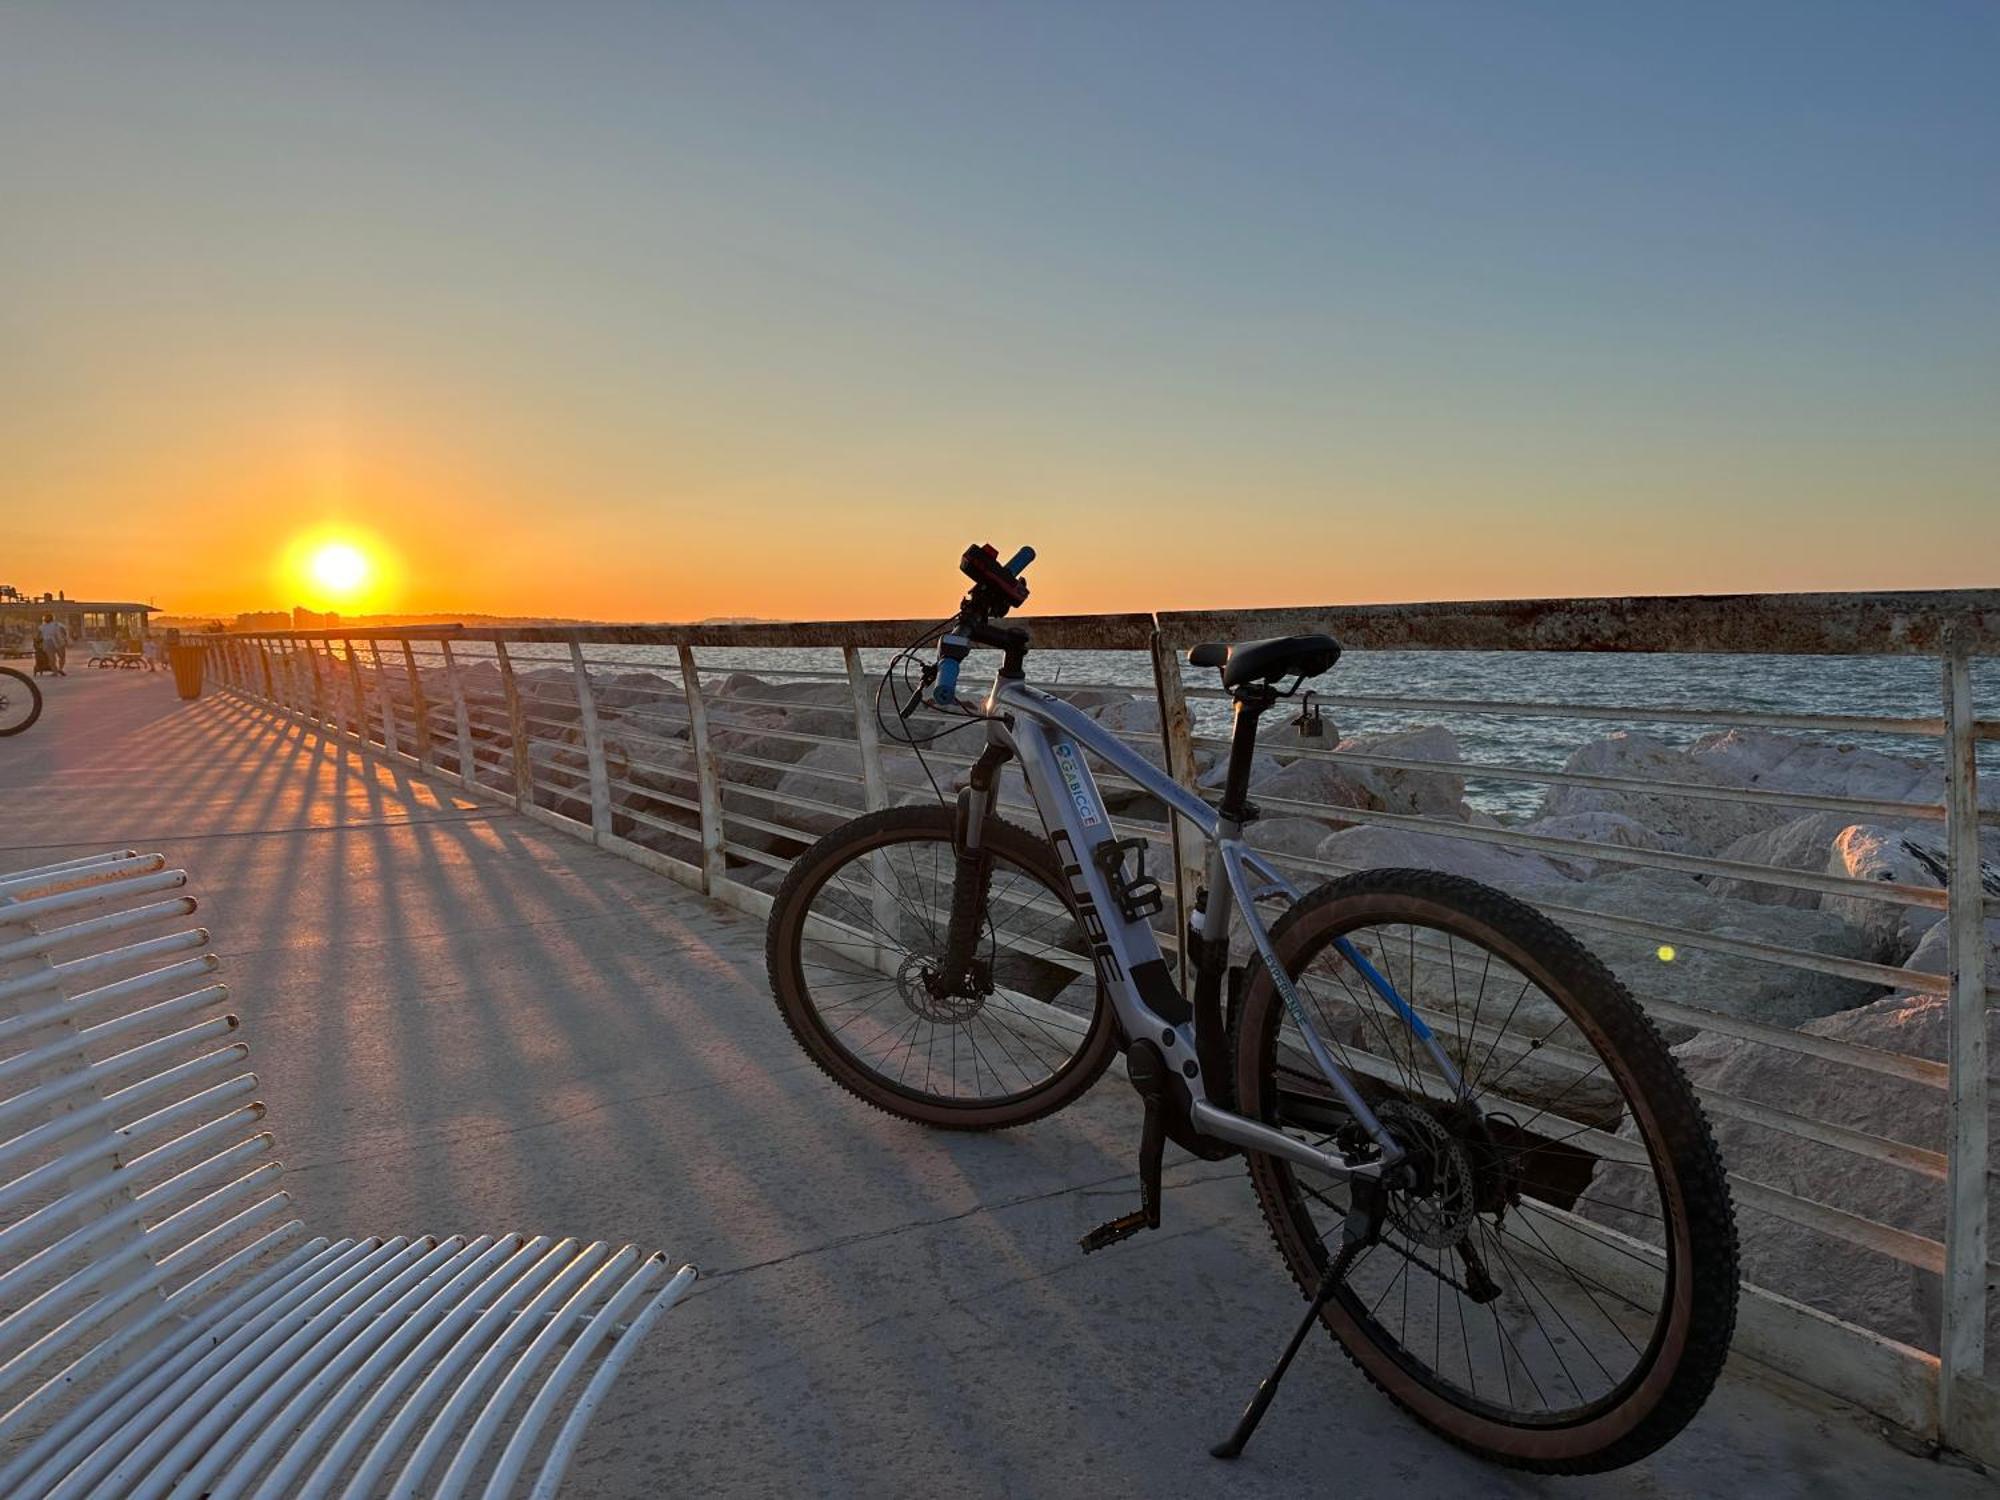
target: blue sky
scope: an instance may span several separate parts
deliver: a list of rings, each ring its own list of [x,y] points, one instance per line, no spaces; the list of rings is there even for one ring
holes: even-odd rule
[[[1036,541],[1069,608],[1580,592],[1990,584],[2000,537],[2000,8],[1988,5],[822,5],[16,6],[0,16],[0,485],[29,503],[15,570],[59,578],[142,566],[113,523],[138,512],[204,513],[268,552],[281,515],[356,519],[402,537],[409,604],[657,615],[918,610],[966,538]],[[145,559],[148,581],[197,608],[224,603],[219,568]]]

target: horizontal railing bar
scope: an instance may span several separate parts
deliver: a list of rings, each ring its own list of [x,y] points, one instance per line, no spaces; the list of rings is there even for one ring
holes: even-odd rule
[[[938,620],[863,620],[812,622],[766,622],[738,625],[592,623],[560,626],[479,626],[449,625],[277,631],[262,637],[267,640],[382,639],[398,638],[522,644],[643,645],[767,648],[904,647],[936,628]],[[1024,620],[1043,649],[1150,649],[1153,626],[1151,614],[1115,614],[1035,616]],[[748,668],[714,668],[723,672]]]
[[[1931,1087],[1944,1088],[1948,1074],[1946,1064],[1835,1038],[1829,1038],[1666,1000],[1636,991],[1633,997],[1650,1016],[1705,1031],[1751,1041],[1873,1071]],[[1419,950],[1434,961],[1441,951],[1449,961],[1457,958],[1449,942],[1441,950],[1433,939],[1420,940]]]
[[[1842,959],[1777,945],[1733,938],[1537,900],[1533,904],[1549,915],[1560,917],[1576,925],[1744,957],[1777,965],[1848,978],[1894,990],[1944,995],[1948,983],[1943,976],[1856,960]],[[1327,861],[1308,856],[1288,855],[1276,857],[1279,864],[1334,875],[1350,874],[1367,867],[1344,862]]]
[[[1784,728],[1942,738],[1942,718],[1902,718],[1838,715],[1790,715],[1717,709],[1536,702],[1511,700],[1437,699],[1314,692],[1315,702],[1327,707],[1346,707],[1392,712],[1426,711],[1458,715],[1688,723],[1742,727]],[[1228,699],[1224,690],[1187,688],[1190,698]]]
[[[1812,892],[1943,910],[1947,904],[1944,889],[1815,873],[1755,863],[1652,850],[1462,823],[1416,815],[1362,809],[1338,808],[1340,819],[1360,825],[1402,827],[1442,838],[1586,858],[1609,863],[1723,877]],[[1328,811],[1324,805],[1268,795],[1259,799],[1259,806],[1308,813]]]
[[[1149,649],[1154,628],[1172,645],[1318,631],[1333,633],[1351,649],[1777,655],[1926,655],[1939,651],[1948,627],[1976,655],[2000,651],[2000,590],[1598,597],[1346,605],[1037,617],[1024,620],[1043,649]],[[936,626],[937,621],[868,619],[718,625],[587,622],[570,625],[469,626],[448,624],[273,631],[230,637],[257,642],[393,639],[520,643],[745,647],[904,647]]]
[[[1929,655],[1941,649],[1947,628],[1955,627],[1967,649],[1982,653],[2000,650],[2000,589],[1554,598],[1159,612],[1155,619],[1163,636],[1177,648],[1208,640],[1248,639],[1320,631],[1333,634],[1351,649],[1786,655]]]
[[[1535,768],[1513,764],[1478,761],[1432,761],[1357,751],[1325,750],[1288,744],[1282,747],[1266,747],[1274,753],[1304,759],[1401,771],[1459,776],[1467,780],[1489,779],[1626,791],[1657,797],[1774,805],[1788,808],[1936,821],[1944,819],[1942,803],[1917,803],[1757,788],[1744,788]],[[1229,741],[1212,736],[1191,736],[1194,745],[1226,751]],[[1989,818],[2000,818],[2000,809],[1984,814]]]
[[[1643,1009],[1657,1018],[1830,1061],[1849,1065],[1942,1090],[1947,1085],[1948,1071],[1946,1064],[1848,1041],[1744,1019],[1719,1012],[1641,994],[1635,996]]]
[[[700,831],[698,825],[684,825],[635,808],[624,807],[617,810],[620,817],[629,817],[638,824],[680,837],[692,845],[698,845],[700,841]],[[698,812],[698,806],[691,809]]]
[[[791,862],[738,844],[725,838],[722,842],[723,849],[730,855],[777,870],[789,870]]]
[[[651,708],[627,708],[618,704],[598,704],[598,711],[608,729],[613,724],[639,724],[641,734],[646,734],[645,724],[679,724],[684,728],[695,721],[684,714],[663,714]],[[680,734],[660,734],[661,740],[680,740]]]
[[[698,814],[701,805],[696,801],[678,797],[666,792],[634,785],[611,777],[609,784],[634,796],[676,807]],[[638,810],[627,804],[621,804],[613,808],[614,816],[629,814],[638,816]],[[698,828],[690,830],[698,837]]]

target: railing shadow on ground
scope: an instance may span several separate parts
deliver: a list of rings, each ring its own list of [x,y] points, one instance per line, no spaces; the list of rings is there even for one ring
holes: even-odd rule
[[[1258,790],[1266,849],[1308,881],[1366,863],[1443,863],[1535,899],[1609,956],[1675,1038],[1729,1149],[1753,1279],[1740,1345],[1758,1357],[1975,1454],[2000,1454],[2000,1407],[1987,1373],[1985,931],[1997,903],[1981,886],[1980,846],[2000,820],[1977,786],[1978,753],[2000,730],[1974,711],[1970,662],[2000,645],[2000,598],[1972,592],[1730,601],[1561,601],[1031,620],[1039,644],[1133,667],[1060,687],[1192,785],[1215,759],[1220,695],[1177,665],[1190,641],[1326,628],[1368,647],[1438,651],[1758,652],[1817,659],[1833,652],[1935,663],[1938,712],[1771,711],[1734,705],[1327,692],[1328,710],[1426,723],[1426,729],[1281,745]],[[872,696],[887,648],[918,633],[913,621],[770,627],[575,627],[219,637],[209,655],[235,700],[280,734],[309,723],[392,777],[437,777],[473,803],[505,805],[756,915],[809,840],[860,810],[931,793],[873,721]],[[1579,746],[1561,765],[1491,755],[1464,759],[1447,729],[1501,720],[1608,729],[1670,725],[1681,741],[1615,735]],[[1120,829],[1157,841],[1160,867],[1189,879],[1188,849],[1156,813],[1108,780]],[[1541,817],[1484,813],[1466,784],[1544,789]],[[528,1068],[546,1039],[481,1033],[482,1069]],[[425,832],[432,880],[450,879],[449,839],[508,835],[471,825]],[[522,921],[548,893],[464,891],[472,905]],[[1856,827],[1895,834],[1905,846],[1869,852],[1835,845]],[[1943,769],[1852,744],[1931,744]],[[610,1004],[592,1023],[632,1044],[634,1020]],[[719,1075],[746,1089],[766,1077],[745,1058]],[[465,936],[451,957],[478,972],[478,939]],[[1775,762],[1738,775],[1730,762],[1756,750]],[[1915,952],[1914,933],[1935,926],[1946,940]],[[1693,742],[1687,729],[1720,725],[1721,743]],[[436,1081],[419,1076],[404,1090],[407,1109]],[[1655,945],[1682,967],[1646,967]],[[1788,757],[1820,768],[1786,780]],[[1177,951],[1171,902],[1161,938]],[[946,774],[967,757],[935,755]]]

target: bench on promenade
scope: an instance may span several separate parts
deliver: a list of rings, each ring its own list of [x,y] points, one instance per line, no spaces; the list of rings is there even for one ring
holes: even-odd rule
[[[681,1297],[696,1272],[635,1248],[515,1234],[310,1238],[290,1211],[256,1089],[205,931],[182,922],[196,907],[163,857],[125,851],[0,878],[0,1496],[358,1496],[553,1495],[590,1417],[649,1326]]]

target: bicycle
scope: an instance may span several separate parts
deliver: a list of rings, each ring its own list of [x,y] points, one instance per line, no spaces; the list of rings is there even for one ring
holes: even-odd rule
[[[39,687],[31,677],[12,668],[0,667],[0,738],[21,733],[34,724],[41,714],[43,701]]]
[[[1434,870],[1369,869],[1302,892],[1243,838],[1257,811],[1248,794],[1260,716],[1337,662],[1341,647],[1324,634],[1193,648],[1190,663],[1217,669],[1234,702],[1227,776],[1213,808],[1077,707],[1025,682],[1028,632],[996,623],[1026,600],[1027,547],[1003,566],[991,546],[968,548],[960,567],[973,582],[955,617],[898,657],[877,695],[877,723],[916,749],[972,722],[987,736],[952,806],[893,806],[858,817],[815,843],[788,872],[769,918],[766,959],[778,1008],[803,1050],[835,1081],[871,1105],[924,1125],[977,1131],[1023,1124],[1073,1103],[1120,1053],[1143,1106],[1139,1208],[1084,1235],[1087,1254],[1159,1225],[1162,1152],[1168,1139],[1200,1159],[1244,1155],[1258,1204],[1308,1308],[1218,1457],[1240,1454],[1314,1321],[1322,1323],[1372,1382],[1434,1432],[1493,1461],[1540,1472],[1591,1473],[1631,1464],[1673,1438],[1701,1406],[1725,1363],[1739,1284],[1735,1223],[1721,1159],[1694,1093],[1653,1025],[1610,971],[1560,926],[1502,892]],[[1176,921],[1194,976],[1183,996],[1152,924],[1168,912],[1141,838],[1118,836],[1086,753],[1196,828],[1205,842],[1204,880]],[[998,816],[998,777],[1017,760],[1046,838]],[[1003,661],[982,708],[958,699],[958,671],[974,646],[998,649]],[[1247,961],[1232,963],[1231,931],[1248,937]]]

